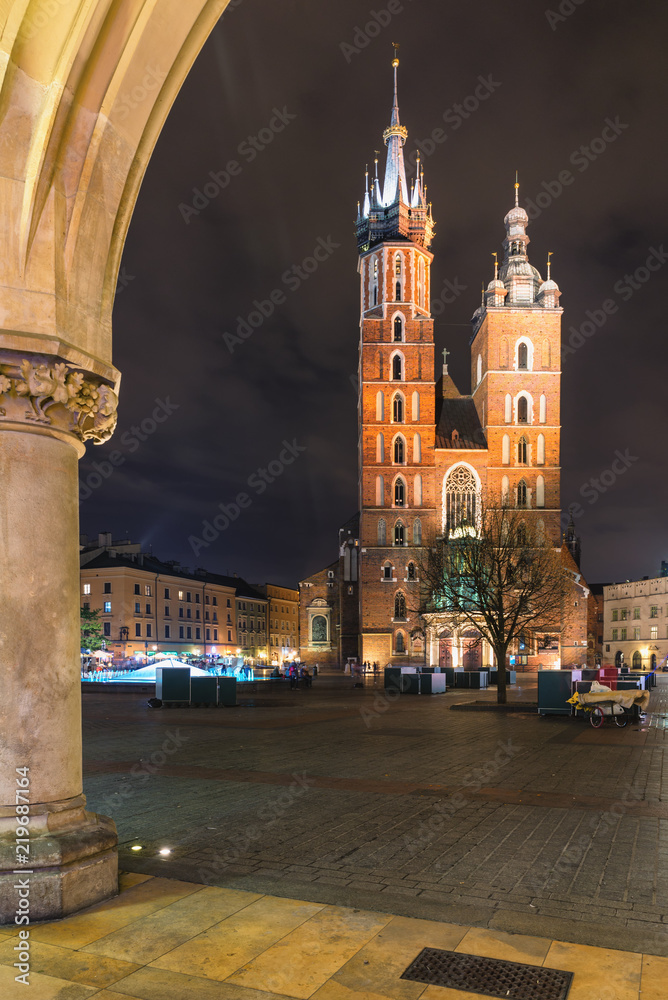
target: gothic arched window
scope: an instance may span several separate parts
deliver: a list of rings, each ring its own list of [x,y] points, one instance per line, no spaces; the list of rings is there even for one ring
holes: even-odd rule
[[[406,492],[405,481],[400,477],[398,477],[395,482],[394,491],[394,506],[401,507],[405,506]]]
[[[382,391],[378,391],[376,398],[376,420],[382,422],[384,421],[385,408],[384,407],[384,394]]]
[[[523,521],[518,525],[517,534],[517,539],[518,545],[523,546],[527,545],[527,531],[526,526]]]
[[[528,451],[526,438],[523,436],[518,440],[517,458],[518,464],[527,465],[527,451]]]
[[[384,476],[376,476],[376,506],[384,506]]]
[[[393,422],[402,423],[404,422],[404,399],[398,392],[393,399]]]
[[[523,395],[518,398],[517,405],[517,413],[518,423],[528,423],[528,401],[526,396]]]
[[[416,518],[413,523],[413,543],[416,547],[422,545],[422,525],[420,519]]]
[[[392,359],[392,380],[403,380],[403,357],[399,354],[395,354]]]
[[[400,435],[395,438],[394,444],[393,459],[395,464],[405,464],[405,443],[403,437]]]
[[[383,580],[392,580],[393,576],[393,566],[389,561],[384,563],[383,570]]]
[[[517,506],[520,508],[525,508],[527,505],[527,486],[525,480],[520,480],[517,487]]]
[[[403,523],[400,521],[396,521],[394,529],[394,546],[404,546],[405,542],[405,529]]]
[[[373,306],[376,306],[378,302],[378,261],[377,257],[373,257],[372,276],[372,302]]]
[[[385,519],[380,519],[378,523],[377,530],[377,541],[379,546],[384,546],[386,543],[386,523]]]
[[[384,435],[380,432],[376,437],[376,459],[377,463],[383,463],[385,459],[384,439]]]
[[[478,489],[477,483],[473,472],[465,466],[460,465],[451,470],[448,474],[445,483],[445,513],[447,530],[451,532],[464,524],[475,528],[477,515]]]
[[[393,331],[393,336],[394,342],[403,342],[403,325],[402,318],[398,316],[394,318]]]
[[[412,581],[416,579],[416,571],[414,562],[409,562],[407,569],[407,579]]]
[[[395,639],[395,651],[398,653],[404,653],[406,648],[404,634],[401,632],[397,632]]]
[[[395,595],[394,608],[394,618],[397,619],[406,620],[406,602],[403,593],[399,592]]]
[[[518,346],[518,369],[525,370],[528,368],[528,349],[526,343],[520,342]]]

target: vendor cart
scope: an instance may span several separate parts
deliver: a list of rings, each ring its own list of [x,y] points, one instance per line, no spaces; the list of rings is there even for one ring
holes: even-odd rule
[[[645,711],[649,702],[650,692],[643,690],[624,690],[614,691],[602,685],[595,683],[589,693],[577,692],[567,702],[573,706],[588,713],[592,727],[597,728],[601,727],[606,716],[611,717],[617,726],[621,728],[627,725],[629,718]]]

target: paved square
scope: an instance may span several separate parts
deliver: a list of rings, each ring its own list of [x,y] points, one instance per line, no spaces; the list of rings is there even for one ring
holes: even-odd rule
[[[110,691],[84,693],[84,786],[90,809],[114,816],[120,834],[121,868],[211,885],[363,909],[446,921],[668,956],[668,806],[663,797],[665,727],[668,685],[662,676],[652,696],[649,719],[641,725],[595,731],[582,719],[488,712],[450,711],[452,703],[482,697],[479,692],[455,692],[436,697],[406,696],[388,702],[378,680],[356,690],[348,678],[324,676],[309,691],[273,691],[235,709],[149,710],[145,694]],[[514,697],[530,700],[536,695],[530,679]]]

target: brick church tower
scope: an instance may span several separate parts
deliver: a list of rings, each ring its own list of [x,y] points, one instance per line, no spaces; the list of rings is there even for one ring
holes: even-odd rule
[[[477,667],[494,663],[491,651],[475,629],[460,628],[446,612],[419,617],[420,568],[433,541],[475,525],[482,507],[507,504],[519,511],[529,534],[560,546],[562,561],[573,580],[572,605],[586,612],[587,586],[578,567],[579,547],[574,535],[562,543],[560,521],[560,290],[547,269],[547,281],[528,260],[528,216],[520,204],[516,180],[514,205],[504,218],[503,256],[472,318],[470,394],[463,394],[451,379],[445,358],[436,378],[430,297],[431,245],[434,223],[419,158],[414,178],[407,178],[403,151],[408,132],[399,119],[396,57],[393,62],[394,92],[390,123],[382,135],[387,149],[384,177],[366,175],[366,189],[356,220],[361,296],[358,417],[359,513],[340,530],[339,561],[302,582],[302,659],[343,665],[351,657],[378,663]],[[521,670],[586,659],[586,620],[567,625],[559,633],[524,636],[513,653]]]
[[[473,637],[430,627],[425,631],[417,615],[419,566],[431,541],[476,518],[482,499],[488,504],[506,502],[526,512],[527,528],[560,545],[559,455],[560,441],[560,290],[549,274],[546,282],[528,260],[527,213],[519,206],[517,182],[514,206],[505,217],[504,257],[472,318],[471,359],[472,394],[462,394],[452,380],[445,362],[435,382],[433,324],[430,312],[431,243],[434,225],[419,159],[409,190],[403,152],[408,130],[399,122],[396,57],[391,122],[383,134],[387,152],[384,180],[367,176],[364,203],[359,206],[356,227],[361,288],[359,368],[359,545],[360,659],[381,663],[477,664],[490,662],[491,653]]]
[[[382,188],[377,169],[370,187],[368,173],[364,203],[358,210],[357,233],[361,287],[361,331],[359,361],[359,483],[360,527],[361,659],[385,664],[394,657],[423,656],[424,647],[412,648],[410,634],[411,606],[417,606],[417,566],[435,516],[434,476],[435,400],[433,321],[430,315],[430,269],[433,256],[429,250],[434,226],[419,160],[409,192],[403,153],[407,131],[400,121],[397,92],[398,59],[394,58],[394,96],[390,125],[382,134],[388,151]]]

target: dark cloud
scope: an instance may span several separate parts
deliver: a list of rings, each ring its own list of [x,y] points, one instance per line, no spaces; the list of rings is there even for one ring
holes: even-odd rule
[[[334,558],[337,527],[357,509],[356,375],[359,301],[353,221],[365,164],[381,146],[390,104],[390,41],[401,40],[401,111],[409,132],[408,151],[443,125],[443,114],[474,92],[480,77],[496,84],[488,99],[425,158],[425,171],[437,223],[433,288],[456,278],[467,289],[437,317],[437,349],[449,346],[451,371],[463,392],[469,388],[468,324],[504,234],[502,219],[511,203],[514,172],[519,168],[523,199],[534,199],[567,168],[575,177],[530,226],[532,260],[542,271],[548,249],[555,252],[553,273],[563,292],[565,338],[611,295],[620,308],[564,362],[562,404],[562,499],[582,504],[583,569],[591,580],[653,574],[668,551],[664,504],[666,489],[666,345],[664,308],[667,265],[623,302],[614,285],[643,264],[651,248],[668,242],[664,189],[666,77],[663,68],[666,9],[647,0],[631,3],[585,0],[552,29],[545,8],[532,2],[445,4],[440,0],[404,0],[403,10],[358,53],[341,47],[364,39],[357,32],[384,3],[242,0],[223,16],[193,68],[164,128],[143,184],[122,262],[126,276],[115,307],[115,362],[123,372],[119,430],[107,446],[89,449],[81,469],[83,482],[114,449],[122,453],[122,464],[82,504],[82,530],[140,538],[161,556],[261,580],[294,582]],[[307,448],[197,559],[187,540],[281,451],[283,439]],[[232,354],[223,339],[278,289],[286,299]],[[181,208],[233,159],[241,166],[237,176],[186,224]],[[311,253],[319,237],[341,244],[296,290],[288,287],[283,275]],[[607,117],[628,126],[584,171],[570,161],[572,153],[601,135]],[[614,484],[591,503],[581,489],[610,466],[618,449],[638,458]],[[158,398],[179,407],[142,442],[132,430],[152,415]],[[252,136],[266,145],[250,162]],[[278,132],[275,109],[289,121]]]

